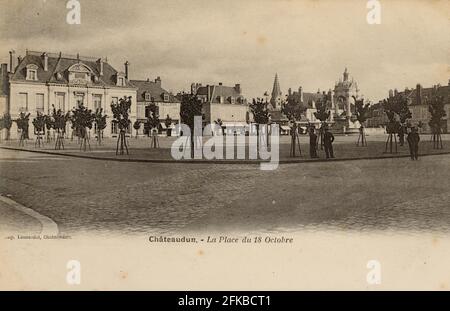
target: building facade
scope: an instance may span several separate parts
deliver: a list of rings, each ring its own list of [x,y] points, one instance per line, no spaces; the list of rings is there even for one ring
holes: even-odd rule
[[[118,132],[117,126],[112,121],[111,103],[115,102],[124,97],[131,97],[132,103],[130,118],[133,122],[136,118],[136,89],[130,82],[128,78],[129,72],[129,62],[124,63],[125,71],[120,72],[113,68],[107,61],[100,58],[86,57],[52,53],[27,51],[25,57],[17,57],[17,64],[14,52],[10,52],[10,68],[8,88],[9,97],[8,102],[8,111],[13,119],[17,119],[21,112],[30,113],[30,137],[33,136],[33,128],[31,122],[38,112],[45,114],[51,114],[53,107],[67,113],[78,105],[83,105],[94,112],[97,108],[102,108],[104,113],[108,115],[106,128],[103,133],[105,137],[117,136]],[[11,130],[11,139],[19,136],[15,122]],[[67,125],[66,135],[71,135],[70,123]]]
[[[415,89],[406,89],[402,93],[406,95],[412,116],[409,121],[412,125],[419,126],[421,133],[431,133],[431,129],[429,123],[431,116],[429,109],[430,100],[434,94],[445,97],[444,99],[446,115],[443,130],[444,133],[448,133],[450,126],[450,80],[448,86],[435,85],[429,88],[425,88],[418,84],[417,84]],[[390,92],[390,96],[392,96],[392,92]]]
[[[247,101],[242,94],[242,90],[240,84],[237,84],[233,87],[225,86],[220,83],[217,85],[209,85],[203,86],[198,83],[193,83],[191,86],[191,90],[192,94],[196,94],[198,98],[202,101],[202,111],[204,118],[204,123],[211,124],[221,120],[223,126],[242,126],[246,124],[249,118],[249,107]]]
[[[304,92],[301,85],[296,92],[289,89],[286,99],[305,104],[307,109],[298,123],[302,126],[312,125],[319,127],[321,122],[314,116],[317,111],[316,104],[320,101],[325,101],[328,109],[330,110],[330,118],[326,121],[333,127],[334,131],[348,133],[352,131],[357,131],[360,125],[355,119],[355,102],[359,97],[359,89],[357,84],[353,78],[349,79],[349,74],[346,67],[343,76],[335,83],[334,90],[330,89],[327,92],[318,90],[317,92],[313,93]],[[281,112],[281,108],[285,100],[282,100],[278,75],[276,74],[270,102],[271,115],[275,116],[274,122],[278,123],[285,127],[286,120]]]
[[[168,117],[173,121],[169,128],[174,128],[175,124],[180,123],[180,100],[169,92],[162,88],[162,82],[160,77],[157,77],[154,81],[146,80],[131,80],[132,84],[137,87],[137,114],[136,116],[137,120],[142,122],[141,127],[138,131],[138,134],[147,134],[145,131],[144,123],[149,115],[149,110],[153,104],[156,106],[156,111],[160,119],[160,126],[159,131],[168,133],[165,121]]]

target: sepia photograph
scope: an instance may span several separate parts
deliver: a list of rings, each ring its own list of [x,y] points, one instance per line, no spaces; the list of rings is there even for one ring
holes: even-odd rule
[[[208,0],[0,0],[0,290],[207,290],[363,290],[450,290],[450,36],[450,1],[401,0]],[[221,306],[270,306],[270,297],[216,300],[180,295],[178,306],[197,306],[200,310]]]

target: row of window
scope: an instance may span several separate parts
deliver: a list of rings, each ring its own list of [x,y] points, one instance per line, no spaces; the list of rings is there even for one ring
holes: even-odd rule
[[[66,93],[56,92],[55,95],[55,108],[64,112],[70,110],[66,106]],[[25,112],[29,111],[29,94],[24,92],[18,94],[18,106],[20,112]],[[35,93],[36,112],[44,112],[45,102],[45,95],[42,93]],[[102,95],[98,94],[92,94],[92,98],[93,108],[94,111],[98,109],[102,108]],[[85,93],[74,93],[75,100],[76,106],[86,105],[85,99],[86,95]],[[117,103],[120,97],[112,97],[112,102]]]
[[[144,97],[145,97],[145,101],[153,101],[154,99],[151,95],[151,93],[149,92],[145,92]],[[164,102],[168,102],[170,101],[170,97],[169,94],[165,94],[164,92],[163,97]]]
[[[83,71],[77,71],[69,72],[69,82],[77,84],[84,84],[88,83],[91,79],[91,73]],[[38,76],[37,74],[38,70],[38,66],[34,64],[29,64],[26,68],[26,80],[34,81],[38,81]],[[118,73],[116,76],[116,86],[126,86],[126,78],[122,75]],[[98,83],[98,77],[94,75],[94,81]],[[57,74],[58,79],[61,79],[61,73]],[[73,66],[80,66],[78,64]],[[81,69],[82,70],[84,66],[82,66]]]

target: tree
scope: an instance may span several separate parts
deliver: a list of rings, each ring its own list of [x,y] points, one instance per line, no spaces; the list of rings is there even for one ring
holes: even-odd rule
[[[250,105],[250,110],[253,116],[253,119],[256,124],[257,138],[257,147],[259,151],[259,138],[260,126],[262,125],[267,126],[268,123],[270,119],[270,116],[268,108],[268,102],[264,100],[261,98],[256,98],[258,99],[253,99],[251,104]],[[266,129],[266,135],[268,135],[268,131]]]
[[[50,134],[51,129],[54,128],[54,119],[49,115],[45,115],[45,125],[47,132],[47,136],[46,134],[47,140],[46,138],[47,143],[49,143],[51,139]]]
[[[113,123],[116,124],[119,130],[119,136],[117,142],[116,151],[116,155],[120,153],[120,154],[124,154],[125,149],[127,154],[129,154],[128,149],[126,138],[126,131],[130,126],[131,122],[129,118],[129,112],[131,108],[132,102],[131,97],[126,97],[122,98],[116,103],[113,102],[111,105],[111,109],[113,113]],[[120,149],[118,148],[120,144]]]
[[[97,108],[95,112],[93,117],[95,125],[96,125],[97,139],[98,145],[100,145],[102,144],[103,132],[107,125],[107,124],[106,120],[107,116],[106,114],[103,114],[103,108]]]
[[[328,108],[327,103],[327,96],[322,96],[324,97],[319,98],[317,102],[316,103],[316,112],[314,112],[314,115],[317,120],[321,121],[321,126],[319,130],[319,134],[320,142],[321,149],[323,149],[323,143],[324,129],[328,127],[328,125],[326,121],[330,118],[331,112]]]
[[[61,109],[55,110],[57,109],[53,106],[52,118],[53,120],[53,127],[56,132],[57,132],[57,136],[55,144],[55,150],[65,149],[64,148],[64,137],[66,130],[66,126],[67,122],[70,118],[70,111],[65,114],[64,114]]]
[[[216,125],[217,124],[219,126],[223,136],[224,133],[223,124],[223,122],[221,118],[218,118],[218,119],[214,121]]]
[[[22,112],[19,114],[19,118],[15,120],[16,123],[18,128],[21,132],[19,143],[19,146],[24,146],[24,141],[27,139],[29,139],[28,131],[29,127],[29,119],[30,113],[27,114],[23,112]]]
[[[88,130],[92,129],[94,118],[95,117],[91,110],[87,108],[82,104],[72,110],[71,118],[70,119],[72,123],[72,127],[78,134],[81,139],[80,150],[86,151],[87,147],[90,149]]]
[[[431,116],[429,121],[429,125],[431,129],[433,137],[432,136],[433,144],[433,149],[443,149],[443,147],[441,135],[443,126],[445,121],[444,118],[446,117],[445,106],[445,102],[444,97],[439,95],[435,91],[431,97],[429,103],[429,111]]]
[[[169,115],[168,113],[164,122],[166,128],[167,134],[167,136],[171,136],[172,124],[172,120]]]
[[[138,131],[141,127],[141,121],[137,120],[136,120],[133,125],[133,127],[136,131],[136,137],[135,137],[137,140],[138,136]]]
[[[40,112],[38,112],[36,117],[33,119],[32,123],[34,127],[34,133],[36,137],[35,147],[39,147],[43,146],[43,137],[45,134],[45,126],[46,116]]]
[[[160,123],[157,106],[155,104],[151,104],[148,108],[147,125],[148,133],[151,134],[151,148],[159,148],[159,143],[157,134]]]
[[[370,112],[370,104],[368,103],[364,104],[364,99],[360,99],[362,100],[356,100],[355,102],[356,118],[360,124],[361,125],[360,129],[359,138],[358,136],[357,147],[361,141],[361,146],[367,146],[367,143],[365,135],[365,128],[364,124],[370,117],[369,110]]]
[[[296,157],[296,143],[298,143],[298,148],[301,156],[301,150],[297,127],[297,121],[300,121],[303,113],[308,109],[304,104],[304,103],[297,99],[292,96],[288,96],[285,104],[283,104],[281,109],[282,113],[286,116],[292,125],[291,128],[291,151],[290,153],[292,157]]]
[[[181,96],[180,114],[181,122],[189,127],[191,133],[190,136],[191,153],[191,157],[194,158],[194,121],[196,116],[202,116],[202,103],[200,99],[194,94],[182,93]]]
[[[399,93],[396,95],[382,101],[383,108],[387,116],[388,120],[386,127],[388,138],[386,144],[385,152],[387,152],[389,147],[389,153],[393,153],[393,142],[395,142],[395,153],[397,153],[397,142],[396,135],[399,131],[402,126],[406,123],[407,119],[410,119],[412,115],[410,110],[409,110],[407,97],[403,93]]]
[[[10,114],[9,113],[5,113],[3,116],[3,128],[6,129],[6,140],[9,140],[10,138],[10,130],[12,126],[13,121]]]

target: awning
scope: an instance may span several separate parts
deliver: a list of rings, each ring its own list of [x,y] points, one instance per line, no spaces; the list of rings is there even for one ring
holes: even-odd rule
[[[223,122],[222,125],[222,127],[228,127],[232,128],[233,127],[237,127],[244,128],[248,126],[246,123],[237,123],[227,122]]]
[[[291,130],[291,128],[289,126],[283,125],[282,124],[281,129],[287,131]]]
[[[167,129],[167,127],[165,123],[160,123],[162,128],[163,129]]]

